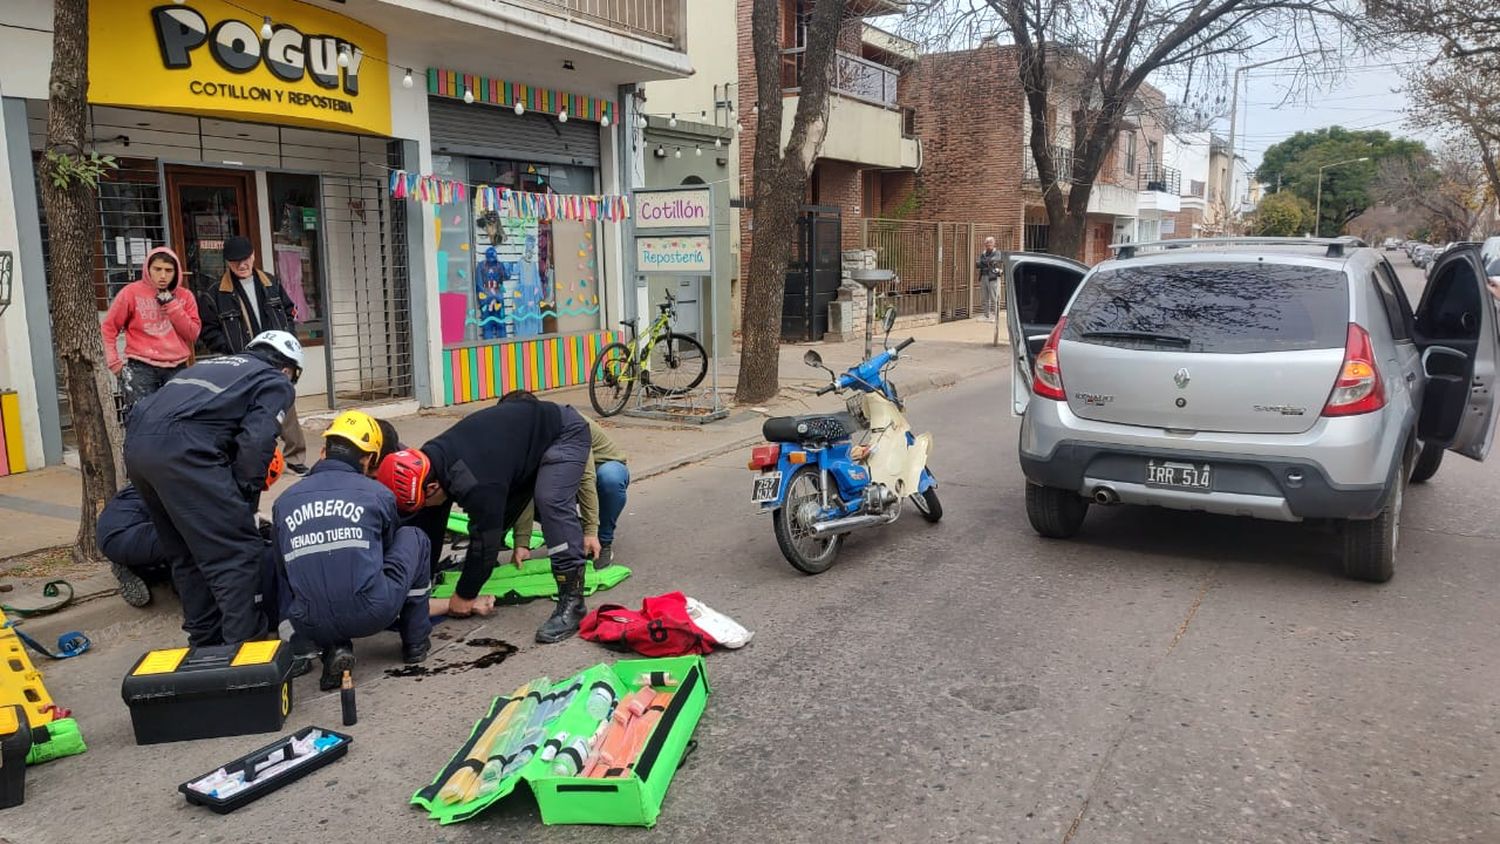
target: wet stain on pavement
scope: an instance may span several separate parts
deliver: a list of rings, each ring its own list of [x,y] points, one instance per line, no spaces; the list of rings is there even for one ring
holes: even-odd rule
[[[487,651],[474,659],[432,666],[420,664],[416,665],[404,665],[398,668],[386,669],[384,673],[388,677],[414,677],[419,682],[425,677],[443,674],[460,673],[475,669],[488,668],[499,664],[519,650],[516,646],[498,639],[481,637],[459,642],[477,648],[486,648]]]
[[[1035,708],[1040,704],[1040,691],[1038,687],[1030,684],[1002,684],[1000,685],[972,685],[955,688],[948,693],[976,711],[999,716]]]

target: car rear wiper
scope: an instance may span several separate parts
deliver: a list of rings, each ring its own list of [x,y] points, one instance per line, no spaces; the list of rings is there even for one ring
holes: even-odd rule
[[[1106,339],[1139,341],[1184,346],[1189,346],[1192,342],[1189,338],[1159,333],[1142,331],[1114,330],[1116,331],[1085,331],[1080,336],[1085,339]]]

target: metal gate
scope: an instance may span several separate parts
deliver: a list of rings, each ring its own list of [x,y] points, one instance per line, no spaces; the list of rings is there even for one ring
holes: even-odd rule
[[[384,178],[323,177],[322,194],[327,252],[327,287],[329,307],[328,374],[330,404],[335,408],[414,395],[409,253],[407,245],[407,204],[389,199]],[[398,142],[393,142],[387,156],[392,167],[401,167]]]
[[[782,340],[796,342],[821,340],[827,331],[829,305],[835,300],[841,281],[842,260],[841,245],[841,212],[837,206],[805,206],[798,218],[794,250],[787,268],[781,331]]]
[[[1012,229],[988,224],[880,219],[862,220],[863,246],[876,252],[876,266],[896,271],[897,280],[881,287],[881,293],[892,296],[899,316],[938,313],[941,322],[966,319],[981,313],[984,293],[975,265],[985,237],[995,237],[998,249],[1011,248]]]

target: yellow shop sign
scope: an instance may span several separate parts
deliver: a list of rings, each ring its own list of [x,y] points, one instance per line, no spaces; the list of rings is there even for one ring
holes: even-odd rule
[[[90,3],[89,63],[90,103],[178,111],[229,118],[390,135],[390,93],[384,34],[345,16],[292,0],[257,0],[255,11],[270,18],[269,38],[263,27],[267,22],[221,0],[189,0],[178,5],[151,0],[96,0]]]

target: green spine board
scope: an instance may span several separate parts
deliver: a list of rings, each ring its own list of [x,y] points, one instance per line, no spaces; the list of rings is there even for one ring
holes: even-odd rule
[[[429,784],[412,796],[411,803],[427,809],[430,817],[445,825],[468,820],[512,792],[522,778],[531,785],[545,824],[654,825],[668,786],[675,773],[705,707],[709,688],[702,658],[695,656],[626,660],[595,665],[551,687],[549,693],[563,691],[575,683],[581,687],[578,695],[548,727],[547,739],[564,730],[574,737],[593,735],[599,723],[587,713],[587,690],[597,682],[608,683],[620,700],[637,689],[633,681],[639,674],[651,671],[671,671],[685,687],[689,674],[696,674],[695,685],[674,718],[647,779],[633,776],[609,779],[555,776],[538,756],[501,781],[494,792],[464,803],[448,805],[438,802],[435,796],[456,766],[466,758],[472,744],[512,698],[496,697],[486,714],[476,722],[467,739]],[[615,786],[611,792],[557,790],[567,786]],[[657,738],[654,732],[647,745]]]
[[[448,531],[464,536],[468,535],[469,518],[465,512],[455,506],[450,512],[447,524]],[[533,527],[529,548],[535,549],[544,545],[545,541],[544,535],[538,527]],[[513,531],[508,530],[505,539],[508,546],[514,547]]]
[[[517,603],[535,598],[555,597],[557,593],[556,581],[551,572],[550,558],[534,558],[524,561],[520,569],[508,562],[502,562],[493,569],[489,578],[481,588],[478,594],[490,595]],[[585,570],[584,594],[591,595],[598,590],[613,588],[632,574],[630,567],[616,564],[597,571],[591,564]],[[441,572],[432,592],[432,597],[442,599],[453,595],[460,573],[454,570]]]

